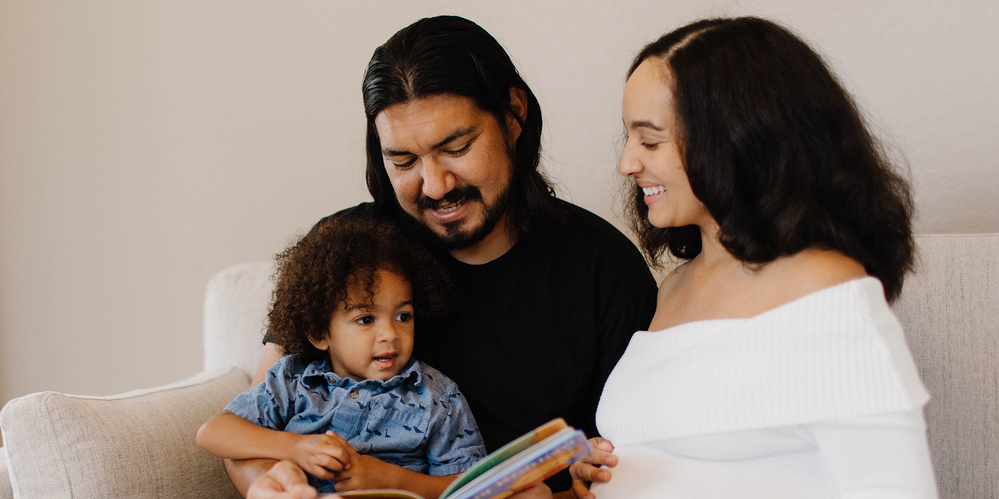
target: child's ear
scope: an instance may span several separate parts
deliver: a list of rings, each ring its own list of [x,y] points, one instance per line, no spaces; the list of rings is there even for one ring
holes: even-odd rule
[[[324,333],[319,340],[314,339],[310,334],[309,336],[309,340],[312,345],[317,349],[323,351],[327,351],[329,347],[329,337],[328,333]]]

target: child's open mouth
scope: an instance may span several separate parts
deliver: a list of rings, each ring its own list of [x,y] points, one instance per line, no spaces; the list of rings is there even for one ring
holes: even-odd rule
[[[390,353],[379,356],[373,358],[373,362],[377,365],[376,366],[382,369],[389,369],[393,367],[396,359],[398,355],[397,353]]]

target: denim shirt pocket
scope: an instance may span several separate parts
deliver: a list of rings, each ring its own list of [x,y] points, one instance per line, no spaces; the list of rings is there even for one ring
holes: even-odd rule
[[[386,406],[376,402],[371,404],[364,428],[360,431],[358,451],[365,454],[372,453],[405,454],[417,452],[421,453],[427,439],[430,410],[420,405],[413,407],[401,404]],[[367,449],[362,450],[360,445],[365,445]]]

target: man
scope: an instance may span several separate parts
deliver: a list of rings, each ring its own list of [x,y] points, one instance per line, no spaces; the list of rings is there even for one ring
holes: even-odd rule
[[[454,379],[467,397],[489,452],[556,416],[595,437],[594,414],[603,384],[634,332],[648,327],[655,309],[657,287],[640,253],[626,237],[601,218],[557,198],[539,167],[542,120],[539,103],[497,41],[477,24],[459,17],[442,16],[418,21],[398,32],[374,52],[363,80],[363,94],[367,121],[367,183],[374,200],[334,215],[364,214],[398,222],[427,246],[439,250],[454,279],[460,298],[455,315],[437,323],[421,324],[415,355]],[[274,492],[299,482],[300,473],[287,463],[271,469],[272,461],[226,462],[231,477],[242,493],[256,479],[253,492]],[[429,497],[436,497],[447,483],[362,457],[342,475],[365,485],[419,484]],[[280,355],[280,349],[269,343],[255,384]],[[548,483],[559,492],[570,488],[569,477],[565,474]],[[613,464],[614,458],[597,451],[594,464]],[[600,477],[596,468],[586,467],[584,478]],[[550,494],[544,486],[533,492],[537,497]]]

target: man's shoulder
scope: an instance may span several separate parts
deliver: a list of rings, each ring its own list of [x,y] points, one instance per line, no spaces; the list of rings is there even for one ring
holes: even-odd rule
[[[595,253],[608,253],[646,266],[644,259],[637,247],[629,238],[610,222],[598,215],[584,208],[563,200],[557,200],[562,214],[558,221],[553,221],[547,228],[550,235],[566,243],[576,251]]]
[[[357,216],[389,220],[389,216],[385,214],[384,210],[380,210],[373,202],[364,202],[354,206],[342,209],[334,213],[323,218],[316,224],[317,226],[328,220],[343,217]]]

